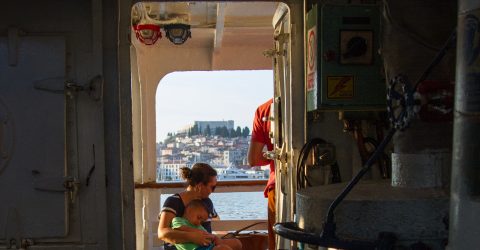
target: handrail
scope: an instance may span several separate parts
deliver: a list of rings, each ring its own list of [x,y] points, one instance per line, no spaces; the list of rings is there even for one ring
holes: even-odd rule
[[[153,182],[147,182],[143,183],[135,183],[135,189],[153,189],[174,188],[181,188],[185,187],[186,184],[183,182],[165,182],[161,183]],[[264,179],[266,180],[253,180],[231,181],[219,181],[217,182],[217,186],[249,186],[266,185],[268,180]]]

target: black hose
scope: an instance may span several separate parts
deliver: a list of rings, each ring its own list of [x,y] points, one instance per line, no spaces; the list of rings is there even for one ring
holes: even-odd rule
[[[296,223],[288,222],[284,223],[278,223],[274,225],[274,231],[281,236],[288,235],[290,240],[321,246],[326,246],[339,249],[369,250],[375,249],[376,243],[375,241],[344,240],[344,239],[322,237],[318,237],[316,233],[307,232],[296,225]]]
[[[380,159],[377,161],[379,168],[379,169],[381,176],[383,179],[387,179],[390,178],[390,172],[392,171],[389,171],[390,167],[389,166],[389,161],[388,156],[384,153],[383,152],[382,157],[384,159]],[[365,137],[364,140],[364,144],[368,144],[367,143],[372,145],[374,149],[378,148],[378,141],[371,137]],[[371,154],[372,152],[367,152]]]
[[[305,167],[305,162],[313,146],[324,143],[326,143],[326,141],[320,138],[313,138],[304,145],[300,151],[299,157],[297,160],[297,189],[305,188],[305,184],[310,185],[308,179],[305,175],[304,171]]]

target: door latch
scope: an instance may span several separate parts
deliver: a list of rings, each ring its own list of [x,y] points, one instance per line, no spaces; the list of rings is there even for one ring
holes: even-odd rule
[[[68,176],[66,177],[45,177],[37,176],[39,172],[35,170],[31,172],[34,176],[34,181],[33,185],[35,190],[49,192],[68,192],[69,198],[72,204],[75,203],[76,197],[78,193],[81,184],[76,178]]]
[[[66,180],[65,179],[64,185],[65,189],[69,192],[70,203],[74,204],[80,187],[80,182],[78,181],[74,178],[70,178]]]
[[[103,89],[104,81],[103,76],[97,75],[90,80],[89,83],[83,85],[72,81],[67,81],[62,77],[57,77],[38,80],[33,83],[35,89],[49,92],[59,94],[66,94],[72,96],[74,92],[85,91],[89,95],[92,100],[98,101],[102,99],[103,95]]]
[[[267,151],[263,153],[263,155],[266,159],[273,160],[278,160],[283,163],[287,163],[288,159],[288,153],[284,149],[282,146],[282,149],[278,150],[279,149],[275,149],[271,151]]]

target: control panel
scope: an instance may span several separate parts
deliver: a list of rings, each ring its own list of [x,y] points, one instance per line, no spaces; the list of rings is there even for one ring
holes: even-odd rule
[[[380,110],[385,109],[385,99],[386,85],[382,77],[382,62],[378,52],[379,48],[379,41],[380,11],[378,5],[342,5],[324,4],[314,6],[307,14],[307,30],[306,39],[307,43],[306,54],[306,75],[307,111],[322,110]]]

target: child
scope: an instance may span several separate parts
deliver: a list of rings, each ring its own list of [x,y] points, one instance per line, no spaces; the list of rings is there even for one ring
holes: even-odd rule
[[[207,230],[200,224],[208,219],[208,213],[206,208],[204,204],[201,200],[197,199],[187,204],[183,217],[175,217],[172,221],[172,228],[178,230],[191,232],[198,231],[198,233],[203,233]],[[194,243],[178,243],[174,245],[179,250],[232,250],[229,246],[225,245],[216,245],[212,242],[207,246],[200,246]],[[216,238],[212,235],[212,241]]]

